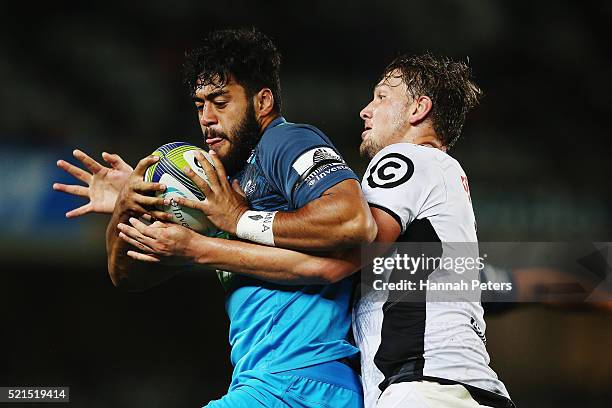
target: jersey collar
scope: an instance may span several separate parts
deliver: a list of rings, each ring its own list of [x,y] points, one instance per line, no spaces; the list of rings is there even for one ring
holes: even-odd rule
[[[286,123],[285,117],[279,116],[270,123],[264,130],[264,132],[268,131],[268,130],[273,128],[279,125]]]

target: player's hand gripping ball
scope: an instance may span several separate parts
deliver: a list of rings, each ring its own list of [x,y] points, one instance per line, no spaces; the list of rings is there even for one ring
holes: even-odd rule
[[[171,199],[170,205],[163,206],[159,209],[172,215],[172,221],[207,236],[216,236],[219,231],[208,219],[204,213],[198,210],[183,207],[176,203],[173,198],[182,197],[193,200],[203,201],[205,197],[204,193],[185,175],[182,169],[187,165],[199,176],[208,181],[204,171],[196,159],[195,152],[199,150],[213,164],[209,154],[198,147],[182,142],[171,142],[160,147],[152,154],[161,158],[146,170],[144,178],[145,182],[157,182],[165,184],[167,188],[162,192],[158,192],[157,196]]]

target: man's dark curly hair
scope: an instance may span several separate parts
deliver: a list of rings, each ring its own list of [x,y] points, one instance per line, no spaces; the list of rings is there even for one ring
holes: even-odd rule
[[[212,84],[221,86],[225,85],[231,76],[240,85],[244,87],[249,98],[264,88],[270,88],[274,97],[274,109],[279,113],[281,109],[281,94],[279,73],[280,69],[280,55],[272,41],[265,35],[254,27],[250,29],[229,29],[213,31],[207,35],[201,45],[187,54],[184,66],[184,81],[192,95],[200,87]]]
[[[415,99],[421,96],[428,96],[432,102],[432,108],[427,117],[431,120],[435,132],[443,144],[449,148],[453,146],[460,136],[468,111],[478,105],[482,95],[481,89],[472,81],[470,68],[466,62],[453,61],[448,58],[435,56],[430,53],[425,54],[412,56],[402,55],[393,60],[385,69],[382,79],[386,79],[398,70],[403,82],[407,85],[409,97]]]

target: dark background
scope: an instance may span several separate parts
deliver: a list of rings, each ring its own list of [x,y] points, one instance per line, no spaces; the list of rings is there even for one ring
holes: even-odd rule
[[[382,69],[399,52],[431,51],[470,61],[476,79],[486,93],[482,105],[469,116],[461,140],[452,152],[468,173],[481,241],[612,241],[609,147],[612,82],[612,56],[606,34],[612,21],[612,4],[604,1],[582,2],[533,1],[499,2],[483,0],[416,2],[272,2],[233,1],[219,2],[154,0],[130,5],[61,7],[21,2],[0,2],[0,168],[5,176],[5,193],[0,199],[4,233],[0,241],[3,269],[0,284],[0,385],[70,385],[72,407],[161,407],[198,406],[225,393],[231,374],[222,288],[211,274],[184,274],[144,294],[127,294],[113,288],[107,276],[103,236],[106,218],[100,215],[65,221],[64,212],[83,202],[52,191],[51,182],[71,180],[54,167],[58,158],[68,159],[76,146],[98,158],[101,151],[118,152],[132,165],[163,143],[180,140],[203,145],[192,103],[180,80],[183,55],[211,29],[255,25],[272,37],[283,55],[282,81],[285,115],[290,121],[312,123],[326,132],[360,175],[366,166],[357,155],[362,125],[357,112],[367,104]],[[612,403],[612,315],[567,308],[553,309],[535,305],[488,318],[487,338],[492,364],[520,407],[605,407]]]

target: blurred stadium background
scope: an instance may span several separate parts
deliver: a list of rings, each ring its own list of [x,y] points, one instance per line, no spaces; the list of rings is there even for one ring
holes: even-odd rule
[[[70,385],[72,407],[161,407],[198,406],[225,393],[231,374],[222,289],[213,275],[188,273],[144,294],[125,294],[113,288],[106,274],[103,215],[65,221],[64,212],[83,202],[51,190],[52,182],[71,180],[54,166],[57,158],[71,159],[75,146],[99,158],[101,151],[118,152],[132,164],[161,144],[175,140],[203,144],[192,104],[182,85],[180,67],[184,55],[209,29],[256,25],[275,40],[284,57],[282,79],[285,116],[291,121],[313,123],[330,135],[351,165],[361,174],[366,166],[356,154],[362,125],[358,115],[386,63],[400,51],[417,52],[427,50],[469,60],[486,96],[481,105],[467,120],[462,139],[452,152],[469,175],[481,241],[612,241],[612,229],[609,149],[612,83],[612,56],[606,34],[612,20],[612,2],[497,2],[478,0],[351,2],[274,2],[224,1],[222,6],[211,2],[151,0],[145,3],[97,6],[86,3],[65,9],[53,4],[0,2],[0,168],[6,191],[0,198],[2,279],[0,286],[0,385]],[[607,407],[612,405],[612,314],[547,308],[535,305],[488,318],[488,345],[494,367],[519,407]]]

